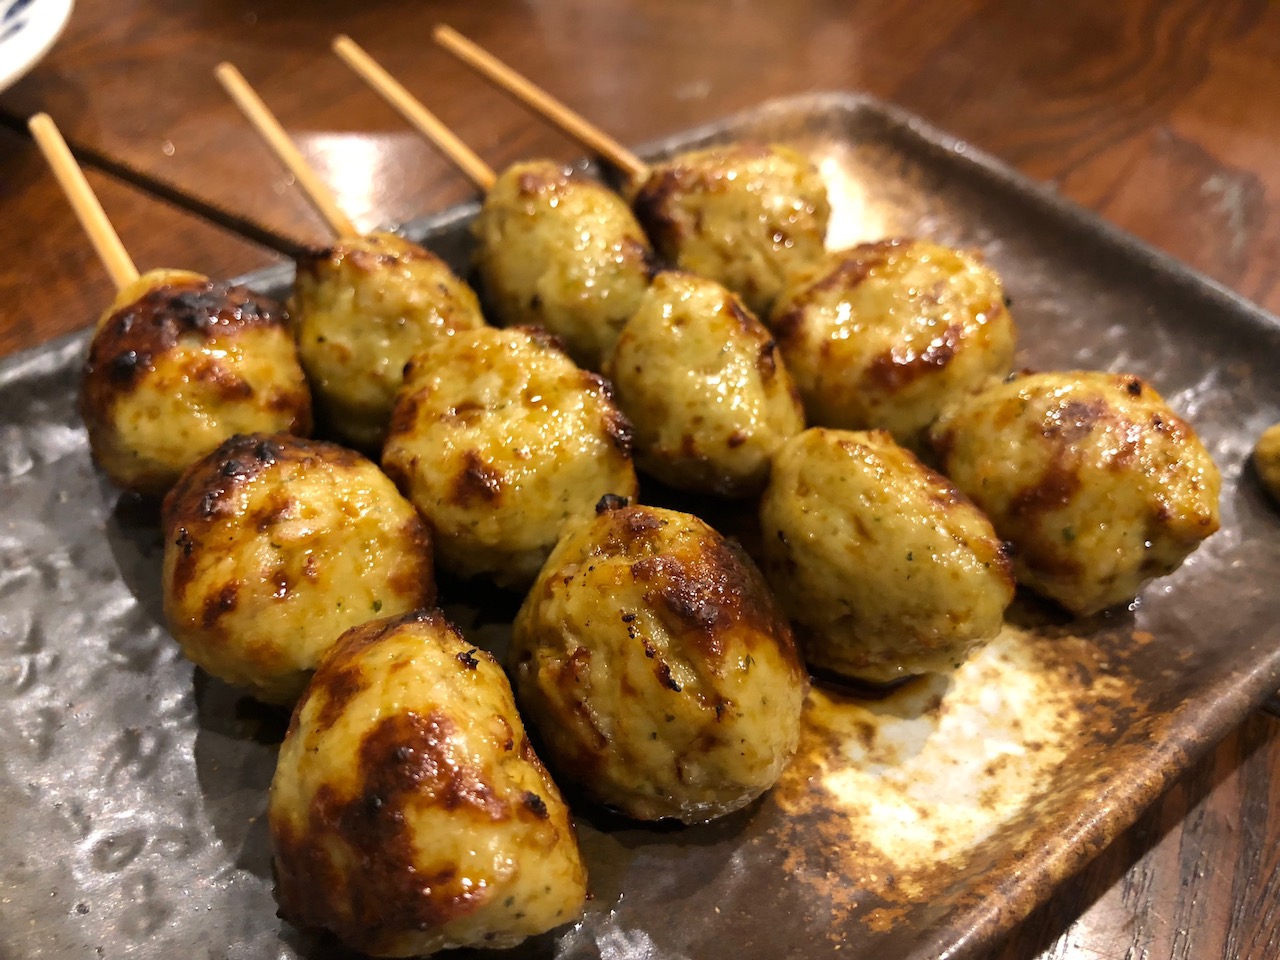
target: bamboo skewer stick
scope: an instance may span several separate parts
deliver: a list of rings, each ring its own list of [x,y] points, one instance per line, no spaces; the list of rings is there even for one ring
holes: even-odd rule
[[[53,120],[45,112],[30,117],[28,124],[29,130],[64,192],[68,201],[117,289],[122,289],[139,278],[138,271]]]
[[[310,201],[339,239],[359,237],[359,232],[339,207],[333,194],[307,162],[291,138],[242,75],[232,64],[224,62],[215,69],[215,76],[255,129],[280,160],[291,172]]]
[[[352,70],[401,114],[408,123],[433,144],[470,179],[475,186],[485,193],[491,189],[496,178],[494,171],[441,121],[362,48],[345,35],[334,38],[331,48]]]
[[[433,40],[502,90],[544,117],[564,132],[623,171],[636,184],[649,177],[649,167],[636,155],[581,116],[462,35],[445,25],[437,25],[433,31]]]

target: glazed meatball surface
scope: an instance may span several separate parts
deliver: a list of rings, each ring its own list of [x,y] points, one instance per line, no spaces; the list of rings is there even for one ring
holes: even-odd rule
[[[100,316],[96,326],[101,327],[116,313],[131,306],[148,294],[173,285],[201,285],[211,282],[209,278],[202,274],[184,269],[166,268],[157,268],[143,273],[132,282],[117,290],[112,302]]]
[[[1005,551],[990,522],[944,477],[928,469],[883,431],[852,432],[812,428],[789,441],[778,453],[760,508],[767,578],[791,616],[808,663],[856,679],[883,684],[921,673],[945,671],[958,666],[974,647],[996,635],[1015,590]]]
[[[323,662],[294,712],[271,787],[268,811],[281,915],[298,926],[327,928],[348,946],[375,956],[413,956],[461,946],[504,948],[578,917],[585,901],[585,874],[568,810],[528,741],[504,673],[491,655],[468,644],[439,611],[421,611],[352,628]]]
[[[807,157],[786,146],[742,143],[723,145],[686,153],[656,166],[635,197],[632,205],[662,258],[676,268],[713,279],[737,293],[757,315],[766,317],[788,274],[822,257],[830,211],[825,185],[815,165]]]
[[[840,251],[794,276],[776,305],[770,325],[804,400],[807,417],[816,425],[848,429],[884,428],[900,443],[916,447],[922,433],[949,400],[966,394],[1008,374],[1014,353],[1015,331],[998,275],[972,255],[922,240],[891,240]]]
[[[435,601],[430,537],[415,510],[371,461],[334,444],[280,436],[252,435],[233,437],[187,471],[164,502],[163,602],[170,630],[188,658],[222,680],[246,688],[263,701],[290,703],[300,694],[313,668],[345,629],[373,618],[418,608]]]
[[[649,507],[610,509],[567,532],[549,559],[515,620],[510,660],[520,704],[542,737],[551,767],[576,780],[595,799],[639,819],[675,818],[687,822],[704,821],[740,808],[773,785],[796,748],[807,681],[789,629],[755,567],[709,526],[691,515]]]
[[[234,434],[253,431],[307,433],[311,430],[311,397],[281,305],[242,287],[228,286],[187,271],[151,271],[123,290],[99,322],[84,368],[79,408],[88,432],[92,457],[113,482],[124,489],[151,496],[164,493],[185,469]]]
[[[523,586],[532,581],[568,520],[590,515],[602,495],[635,496],[637,482],[630,455],[631,425],[614,405],[608,382],[575,366],[544,331],[524,328],[484,329],[459,333],[414,360],[408,368],[383,454],[383,465],[435,530],[439,564],[463,576],[487,575],[502,585]]]
[[[1196,546],[1219,527],[1220,473],[1190,426],[1174,414],[1152,387],[1133,375],[1075,371],[1024,375],[965,399],[943,414],[929,433],[943,471],[988,514],[1001,536],[1013,544],[1017,580],[1082,616],[1131,599],[1147,580],[1173,572]]]
[[[414,354],[456,331],[484,325],[476,294],[438,257],[416,244],[393,234],[375,233],[361,238],[345,239],[328,249],[299,258],[292,316],[300,354],[326,422],[341,437],[361,449],[376,450],[381,444],[405,364]]]
[[[608,355],[623,324],[635,310],[649,282],[653,254],[648,239],[624,200],[604,185],[546,160],[514,164],[500,175],[488,193],[472,229],[479,244],[475,264],[498,324],[543,326],[563,341],[567,351],[577,363],[596,371]]]
[[[1254,465],[1264,486],[1277,503],[1280,503],[1280,424],[1276,424],[1263,432],[1260,436],[1254,451]]]
[[[619,404],[635,427],[636,457],[639,467],[672,487],[727,496],[748,496],[760,492],[768,475],[770,457],[781,443],[804,428],[803,409],[771,335],[731,292],[713,281],[676,272],[659,273],[622,333],[605,372],[614,383]]]

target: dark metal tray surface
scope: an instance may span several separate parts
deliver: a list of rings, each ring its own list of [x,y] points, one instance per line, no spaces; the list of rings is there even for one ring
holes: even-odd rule
[[[594,895],[581,922],[525,944],[515,955],[572,958],[818,957],[923,959],[975,957],[1112,839],[1175,777],[1280,685],[1280,522],[1247,467],[1252,439],[1280,415],[1280,322],[912,116],[863,97],[831,93],[778,102],[664,141],[650,157],[718,140],[756,138],[796,143],[819,159],[834,200],[831,245],[913,233],[980,250],[1005,278],[1020,329],[1020,366],[1123,370],[1146,376],[1197,428],[1224,473],[1223,528],[1173,576],[1153,584],[1131,608],[1072,623],[1024,605],[999,640],[951,677],[923,680],[882,701],[857,701],[820,688],[811,697],[801,755],[766,799],[725,820],[697,828],[639,827],[578,806],[579,828]],[[92,468],[74,406],[85,334],[6,360],[0,373],[0,957],[255,958],[344,955],[325,938],[293,930],[275,918],[264,802],[284,719],[189,666],[165,632],[159,593],[160,538],[153,514],[115,492]],[[465,270],[473,204],[405,228]],[[292,279],[285,268],[248,277],[250,284],[280,295]],[[507,600],[497,610],[452,610],[471,625],[511,610]]]

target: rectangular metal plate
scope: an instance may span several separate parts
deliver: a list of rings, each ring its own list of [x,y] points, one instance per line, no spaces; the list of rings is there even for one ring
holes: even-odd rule
[[[831,245],[912,233],[980,250],[1005,278],[1020,331],[1019,366],[1105,369],[1142,374],[1197,428],[1224,473],[1223,528],[1174,575],[1150,586],[1132,608],[1072,623],[1025,604],[1000,639],[951,677],[921,681],[880,702],[861,702],[816,689],[809,705],[801,754],[772,793],[746,811],[701,828],[641,827],[577,808],[593,897],[582,922],[525,944],[515,955],[606,958],[793,957],[902,958],[973,957],[1128,825],[1165,785],[1280,685],[1280,519],[1246,467],[1255,435],[1280,417],[1280,322],[1020,177],[986,156],[891,108],[853,95],[821,95],[779,102],[663,142],[649,157],[725,138],[793,142],[819,159],[834,202]],[[119,496],[92,469],[74,407],[84,334],[0,364],[0,880],[0,955],[11,957],[278,957],[343,955],[332,943],[276,920],[263,810],[283,718],[192,669],[165,634],[159,594],[160,537],[154,518]],[[465,269],[473,205],[408,225],[408,231]],[[291,280],[285,269],[249,277],[251,285],[279,294]]]

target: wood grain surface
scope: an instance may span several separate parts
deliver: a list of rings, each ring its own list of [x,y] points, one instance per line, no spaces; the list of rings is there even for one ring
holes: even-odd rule
[[[114,295],[114,288],[34,143],[14,132],[0,128],[0,356],[92,324]],[[191,269],[217,277],[238,275],[280,260],[280,255],[99,171],[89,169],[87,176],[140,270],[164,266]]]
[[[1280,6],[1266,0],[1028,3],[1021,0],[923,0],[910,4],[816,0],[679,3],[671,0],[468,2],[227,0],[168,5],[155,0],[79,0],[70,28],[47,61],[0,98],[0,121],[18,129],[30,111],[51,111],[73,144],[113,175],[92,177],[141,267],[169,261],[219,274],[261,265],[273,255],[199,218],[209,218],[279,248],[324,240],[325,227],[220,91],[210,72],[220,59],[235,61],[339,193],[339,201],[362,229],[403,219],[472,196],[473,189],[327,51],[334,33],[349,32],[495,167],[535,154],[570,159],[578,150],[429,44],[431,25],[448,21],[631,145],[782,95],[817,89],[859,89],[891,100],[997,156],[1273,311],[1280,311]],[[1016,930],[990,960],[1273,960],[1280,955],[1280,720],[1260,711],[1180,781],[1127,834]],[[0,352],[27,345],[91,319],[107,296],[106,281],[34,153],[16,134],[0,134]],[[166,197],[201,216],[185,215],[155,197]]]

